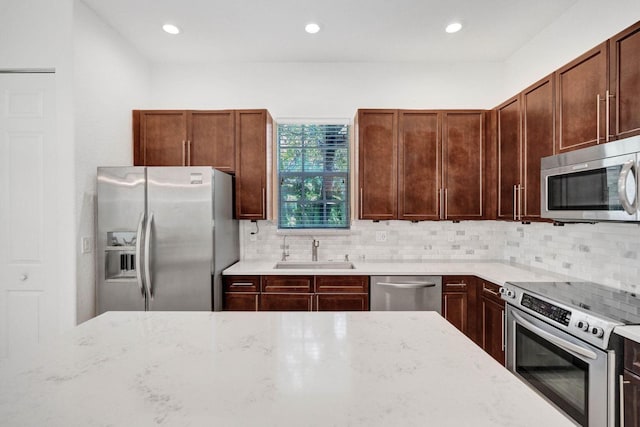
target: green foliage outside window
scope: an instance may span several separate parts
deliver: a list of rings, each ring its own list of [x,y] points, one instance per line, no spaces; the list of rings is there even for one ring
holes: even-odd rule
[[[278,137],[279,219],[278,226],[282,229],[329,228],[349,228],[349,127],[345,124],[278,124]]]

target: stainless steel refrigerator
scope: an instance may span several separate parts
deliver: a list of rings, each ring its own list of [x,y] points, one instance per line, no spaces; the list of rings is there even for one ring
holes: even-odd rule
[[[97,293],[97,311],[130,310],[169,311],[222,310],[221,271],[239,259],[238,223],[233,217],[232,176],[208,167],[99,167],[97,174]]]

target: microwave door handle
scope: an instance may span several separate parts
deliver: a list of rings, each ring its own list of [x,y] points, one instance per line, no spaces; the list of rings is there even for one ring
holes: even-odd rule
[[[637,198],[632,203],[628,200],[626,192],[627,188],[627,180],[629,175],[635,167],[633,160],[629,160],[623,166],[618,179],[618,192],[620,201],[626,213],[632,215],[636,213],[638,203]],[[637,188],[636,191],[637,194]]]
[[[136,237],[135,256],[135,260],[136,280],[139,287],[141,295],[145,296],[145,290],[143,282],[142,273],[142,252],[142,239],[145,215],[143,211],[140,215],[139,223],[137,229]]]
[[[512,311],[510,312],[516,320],[523,326],[566,351],[580,355],[589,359],[596,360],[597,358],[597,354],[590,350],[565,340],[552,334],[547,332],[531,323],[523,318],[518,314]]]

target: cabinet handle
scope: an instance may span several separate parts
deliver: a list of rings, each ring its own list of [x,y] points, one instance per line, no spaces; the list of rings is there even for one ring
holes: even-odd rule
[[[442,188],[438,190],[439,194],[439,219],[444,219],[443,210],[443,203],[444,205],[443,197],[443,190]]]
[[[447,219],[448,217],[448,188],[444,188],[444,212],[443,219]]]
[[[495,296],[499,298],[500,298],[500,294],[490,289],[485,287],[484,289],[483,287],[483,291],[487,291],[486,292]]]
[[[360,210],[360,217],[362,220],[363,216],[363,189],[364,188],[360,187],[360,196],[359,200]]]
[[[606,116],[605,119],[606,121],[605,126],[606,134],[605,141],[608,142],[610,141],[610,98],[614,97],[616,95],[610,94],[609,90],[606,91],[605,112]]]
[[[320,296],[316,295],[316,307],[315,305],[316,311],[319,311],[319,297]]]
[[[445,287],[465,287],[468,285],[465,283],[449,283],[445,284]]]
[[[521,184],[518,184],[518,220],[522,220],[523,215],[522,214],[522,201],[523,197],[522,196],[523,188]]]
[[[230,285],[233,286],[253,286],[254,284],[255,283],[247,282],[234,282]]]
[[[514,185],[513,188],[513,220],[516,221],[517,219],[517,185]]]
[[[624,385],[632,383],[630,381],[626,381],[625,382],[624,377],[621,373],[621,375],[619,375],[619,389],[620,411],[620,426],[625,426],[625,413],[624,406],[625,402],[624,389]]]
[[[191,141],[189,140],[187,140],[187,165],[190,166],[191,166]]]
[[[266,219],[266,192],[264,187],[262,187],[262,214]]]
[[[309,310],[310,312],[313,311],[313,295],[310,295],[310,303]]]
[[[255,296],[255,311],[259,311],[259,296],[257,293]]]
[[[505,333],[506,333],[505,326],[505,310],[502,310],[501,322],[502,334],[502,351],[506,351],[505,342],[506,344]]]
[[[185,140],[183,140],[182,143],[182,166],[186,166],[185,157],[185,151],[186,153],[185,144]]]

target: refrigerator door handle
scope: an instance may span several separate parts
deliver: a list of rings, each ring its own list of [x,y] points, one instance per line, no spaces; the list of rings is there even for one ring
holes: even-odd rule
[[[153,212],[150,212],[148,219],[146,223],[145,234],[144,269],[144,273],[146,281],[146,288],[148,300],[147,303],[150,304],[150,301],[153,297],[153,292],[152,279],[150,269],[150,262],[151,236],[151,232],[153,220]]]
[[[140,290],[141,295],[144,296],[145,294],[145,289],[142,276],[142,264],[141,260],[142,256],[141,249],[142,251],[143,229],[145,216],[144,212],[140,214],[139,224],[137,228],[136,237],[135,262],[136,277]]]

